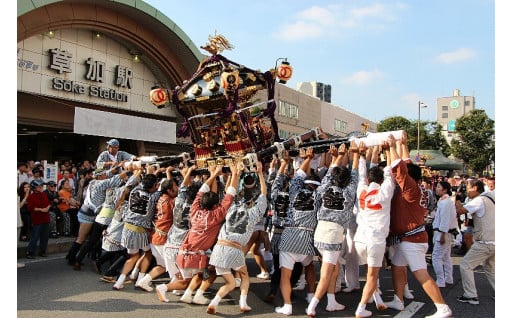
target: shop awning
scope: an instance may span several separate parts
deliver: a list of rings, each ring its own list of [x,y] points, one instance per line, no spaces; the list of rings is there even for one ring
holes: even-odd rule
[[[440,150],[420,150],[419,153],[422,158],[425,158],[425,165],[429,167],[433,170],[462,170],[463,166],[462,162],[447,158],[443,154]],[[418,163],[420,161],[417,155],[417,150],[410,150],[410,156],[413,162]]]
[[[112,138],[117,138],[166,143],[176,144],[176,123],[121,114],[107,112],[83,108],[76,107],[74,118],[74,133],[101,136]]]

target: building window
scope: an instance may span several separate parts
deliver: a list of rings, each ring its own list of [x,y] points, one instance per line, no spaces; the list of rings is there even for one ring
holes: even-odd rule
[[[334,130],[340,132],[346,132],[347,122],[337,119],[335,119],[334,124]]]
[[[448,106],[442,106],[442,111],[448,111]]]
[[[293,135],[292,133],[282,129],[279,129],[279,137],[284,140],[288,139]]]
[[[283,101],[279,101],[279,115],[282,116],[298,119],[299,115],[298,114],[299,110],[297,105],[291,104]]]
[[[442,118],[448,118],[448,113],[442,113]]]
[[[465,100],[464,102],[464,106],[470,106],[470,101],[469,100]]]

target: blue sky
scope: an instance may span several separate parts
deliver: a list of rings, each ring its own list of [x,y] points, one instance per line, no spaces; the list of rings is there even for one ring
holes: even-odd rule
[[[198,47],[206,43],[209,35],[223,34],[235,48],[221,53],[231,60],[254,69],[268,70],[274,66],[277,58],[286,57],[294,69],[293,78],[286,84],[294,89],[298,82],[318,81],[332,86],[332,103],[374,121],[379,121],[392,116],[402,116],[409,119],[418,119],[418,100],[430,106],[422,110],[421,120],[436,120],[436,98],[450,96],[458,88],[463,96],[476,96],[476,108],[484,109],[490,118],[495,119],[495,2],[490,0],[366,1],[325,0],[317,1],[294,0],[266,1],[245,1],[219,0],[214,2],[199,0],[147,0],[149,4],[156,8],[177,24]]]

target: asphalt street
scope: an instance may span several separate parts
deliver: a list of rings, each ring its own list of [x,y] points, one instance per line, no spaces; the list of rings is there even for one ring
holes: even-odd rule
[[[92,270],[90,260],[86,260],[81,271],[74,271],[66,262],[64,253],[57,253],[45,258],[37,258],[33,260],[19,259],[27,265],[23,268],[17,270],[17,300],[16,313],[18,318],[47,317],[57,318],[62,317],[84,318],[119,317],[127,318],[136,317],[212,317],[206,313],[206,306],[186,304],[179,302],[179,297],[168,293],[171,303],[159,302],[155,292],[147,292],[136,289],[130,284],[120,291],[112,291],[112,285],[99,281],[99,275]],[[263,301],[269,287],[269,281],[256,278],[258,271],[253,258],[249,255],[247,261],[251,278],[251,284],[247,303],[252,307],[252,311],[245,313],[239,313],[238,301],[240,292],[236,289],[223,299],[218,308],[217,317],[285,317],[274,312],[274,306],[283,304],[280,296],[276,297],[275,304],[270,304]],[[496,317],[494,293],[481,268],[477,268],[475,275],[480,299],[480,305],[474,305],[458,302],[455,298],[463,293],[459,269],[460,256],[454,256],[454,284],[441,290],[455,317]],[[435,312],[435,307],[409,273],[409,284],[415,296],[415,300],[405,300],[406,310],[400,312],[389,309],[379,313],[371,303],[366,307],[373,312],[373,317],[424,317]],[[326,298],[322,299],[317,308],[317,317],[353,317],[360,297],[360,290],[348,294],[340,292],[336,296],[337,301],[345,305],[346,310],[335,312],[325,312]],[[383,301],[390,301],[393,296],[390,270],[381,270],[380,281]],[[305,291],[294,291],[293,304],[293,316],[306,316]],[[224,281],[218,277],[206,297],[211,298]],[[360,266],[361,288],[365,279],[364,267]],[[169,278],[163,277],[153,283],[165,282]],[[14,302],[9,301],[5,308],[10,309]],[[4,294],[11,295],[9,289],[4,289]],[[433,276],[433,269],[429,265],[429,270]],[[319,268],[317,261],[317,278]],[[510,315],[499,315],[504,318]]]

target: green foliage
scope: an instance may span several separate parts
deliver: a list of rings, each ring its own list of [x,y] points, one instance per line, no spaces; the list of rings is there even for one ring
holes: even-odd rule
[[[495,161],[495,141],[492,139],[495,134],[495,122],[487,116],[484,110],[475,109],[457,120],[455,125],[455,129],[458,136],[452,140],[451,145],[454,156],[463,160],[465,164],[469,166],[474,172],[480,175],[489,163],[490,160]]]
[[[423,150],[440,150],[444,156],[448,157],[451,153],[451,148],[442,132],[442,125],[436,122],[422,122],[420,126],[420,132],[421,136],[420,148]]]
[[[383,132],[390,131],[403,130],[407,133],[408,139],[408,149],[416,149],[416,142],[417,138],[416,136],[417,132],[417,128],[416,124],[417,122],[409,120],[401,116],[396,116],[394,117],[389,117],[383,120],[377,124],[377,132]]]
[[[442,133],[442,126],[436,122],[420,121],[420,143],[419,145],[421,150],[441,150],[445,156],[449,155],[451,151],[450,147],[446,139]],[[400,116],[386,118],[377,124],[377,131],[381,132],[398,130],[402,130],[406,131],[408,138],[408,149],[417,149],[418,131],[418,124],[417,120],[409,120]]]

